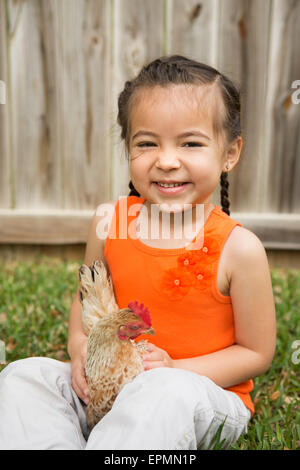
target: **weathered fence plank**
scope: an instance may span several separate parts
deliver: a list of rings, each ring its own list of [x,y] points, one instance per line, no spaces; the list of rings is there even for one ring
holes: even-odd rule
[[[36,208],[57,207],[60,203],[60,186],[58,177],[60,168],[58,159],[50,153],[50,143],[51,139],[47,119],[47,96],[46,91],[47,77],[45,68],[43,44],[41,40],[40,27],[41,18],[40,3],[35,0],[22,1],[8,1],[8,20],[9,28],[8,35],[9,47],[10,81],[9,85],[10,91],[11,113],[10,132],[12,136],[11,161],[13,176],[15,207],[21,208],[28,207]]]
[[[10,104],[8,100],[8,71],[7,67],[8,63],[7,50],[6,12],[5,0],[0,0],[0,80],[3,82],[2,87],[2,97],[5,102],[0,102],[0,207],[5,208],[12,207],[13,203],[11,196],[12,196],[12,189],[10,183],[10,162],[9,139],[9,106]]]
[[[226,2],[220,2],[220,30],[218,50],[218,57],[219,67],[227,74],[240,84],[242,111],[242,128],[244,143],[240,161],[229,177],[230,187],[230,198],[233,203],[234,209],[240,212],[246,211],[253,212],[261,211],[263,206],[263,195],[265,190],[263,186],[264,176],[264,129],[265,119],[264,115],[267,85],[267,70],[269,42],[271,2],[267,0],[263,2],[256,0],[226,0]]]
[[[300,80],[300,57],[299,50],[300,24],[300,2],[296,0],[274,0],[271,21],[271,28],[268,73],[269,78],[267,91],[266,120],[267,131],[265,136],[266,144],[264,155],[264,161],[267,171],[265,179],[262,183],[264,189],[265,208],[272,212],[283,212],[300,213],[300,140],[299,136],[300,126],[300,103],[293,102],[292,94],[296,91],[292,86],[293,81]],[[298,91],[298,101],[300,96]]]
[[[61,50],[57,52],[57,66],[60,70],[60,78],[62,85],[62,105],[63,123],[62,156],[64,191],[64,208],[82,209],[95,207],[101,202],[109,200],[110,186],[110,159],[111,93],[110,48],[110,2],[103,0],[66,0],[58,4],[55,10],[60,12],[59,21],[59,30],[55,31],[59,37]]]
[[[17,209],[13,211],[10,210],[0,209],[0,221],[1,225],[0,236],[0,243],[15,244],[68,244],[85,243],[87,239],[88,229],[93,215],[93,211],[85,210],[43,210],[33,210]]]
[[[167,0],[167,35],[166,44],[168,54],[179,54],[208,64],[212,66],[216,66],[218,28],[219,0],[205,0],[200,2],[193,0]]]
[[[109,2],[93,0],[74,0],[43,2],[36,0],[27,0],[23,2],[10,2],[10,14],[16,18],[21,10],[17,27],[11,37],[11,86],[14,91],[12,98],[14,171],[16,207],[49,208],[85,208],[95,206],[101,201],[109,199],[110,107],[110,40],[109,33],[110,21]]]

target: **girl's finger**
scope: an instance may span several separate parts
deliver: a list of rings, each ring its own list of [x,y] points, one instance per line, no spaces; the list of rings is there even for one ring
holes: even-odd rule
[[[82,364],[80,364],[76,369],[74,372],[74,377],[75,377],[78,384],[82,391],[86,394],[87,393],[88,395],[88,387],[85,374],[85,370]]]
[[[158,352],[160,351],[155,351],[152,353],[144,354],[143,356],[143,360],[150,361],[156,361],[163,360],[163,356]]]
[[[88,386],[86,380],[84,376],[81,375],[77,377],[77,381],[80,388],[85,395],[88,395],[89,393]]]
[[[161,361],[150,361],[148,362],[144,362],[144,370],[149,370],[155,368],[162,367],[166,367],[166,365]]]
[[[77,396],[83,401],[85,401],[85,397],[81,389],[77,384],[75,380],[72,380],[72,387],[74,390]]]
[[[82,370],[76,371],[75,370],[72,379],[72,385],[75,391],[75,392],[79,397],[82,400],[87,404],[89,397],[89,393],[88,386],[86,381],[85,376],[82,375]]]
[[[86,395],[84,390],[77,386],[75,390],[76,394],[77,394],[82,401],[87,405],[89,401],[89,399],[88,395]],[[76,391],[77,388],[78,391]]]

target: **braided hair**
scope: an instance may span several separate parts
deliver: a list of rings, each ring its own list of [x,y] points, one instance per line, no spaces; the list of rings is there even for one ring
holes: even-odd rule
[[[120,94],[118,100],[118,122],[121,128],[121,138],[125,141],[127,148],[129,143],[130,129],[129,117],[133,95],[136,90],[143,87],[166,86],[172,84],[188,84],[217,85],[221,94],[224,106],[224,113],[215,113],[213,124],[214,132],[218,135],[224,132],[228,141],[231,142],[241,135],[240,104],[240,92],[229,78],[222,74],[212,67],[202,63],[177,55],[171,56],[164,56],[157,59],[144,66],[138,75],[132,80],[125,83],[124,89]],[[227,172],[222,172],[220,178],[220,196],[222,209],[226,214],[230,215],[229,205],[230,206],[228,190],[229,185]],[[128,196],[140,196],[130,180],[129,187],[130,191]]]

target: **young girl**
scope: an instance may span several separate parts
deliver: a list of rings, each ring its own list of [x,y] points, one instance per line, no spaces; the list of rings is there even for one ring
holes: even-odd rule
[[[180,56],[159,58],[143,68],[136,78],[127,82],[119,98],[119,113],[118,117],[129,160],[131,179],[129,197],[109,204],[115,212],[106,241],[99,237],[99,223],[103,222],[103,204],[97,208],[90,227],[84,262],[89,266],[96,258],[104,261],[112,276],[117,303],[122,309],[131,301],[137,299],[149,307],[156,336],[146,337],[149,342],[148,351],[144,356],[145,371],[124,387],[117,398],[112,409],[89,433],[85,421],[85,404],[89,398],[84,372],[87,342],[81,323],[81,306],[77,290],[70,314],[68,350],[72,365],[47,358],[30,358],[9,364],[0,376],[0,448],[68,449],[208,449],[219,428],[223,424],[221,438],[226,448],[245,432],[254,409],[249,392],[253,389],[252,379],[269,369],[275,349],[275,311],[268,262],[264,248],[256,236],[230,217],[228,195],[227,173],[237,165],[242,147],[239,93],[229,79],[210,67]],[[221,177],[221,208],[211,203],[210,199]],[[159,236],[153,236],[153,213],[159,225]],[[184,229],[182,236],[178,237],[178,216],[182,216]],[[196,237],[188,235],[195,223],[198,227]],[[161,234],[167,226],[171,230],[168,239]],[[126,236],[121,237],[118,228],[127,227]],[[199,227],[199,206],[204,219]]]

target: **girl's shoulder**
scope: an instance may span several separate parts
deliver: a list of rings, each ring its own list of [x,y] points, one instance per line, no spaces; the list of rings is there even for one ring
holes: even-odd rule
[[[105,241],[107,236],[107,232],[112,220],[116,201],[110,201],[103,203],[99,204],[94,211],[92,219],[90,223],[87,238],[84,260],[85,265],[91,265],[95,259],[105,261],[104,256],[104,251]]]
[[[226,246],[226,258],[229,262],[227,263],[230,279],[233,274],[245,269],[251,265],[255,264],[259,270],[260,266],[264,266],[268,263],[266,251],[261,241],[253,232],[246,228],[238,225],[236,225],[231,232],[225,244]]]
[[[249,250],[253,250],[258,249],[262,247],[264,249],[263,245],[260,239],[253,232],[246,228],[242,226],[236,225],[232,231],[229,238],[231,242],[230,244],[233,251],[232,254],[237,253],[243,254],[245,251],[248,255]]]

